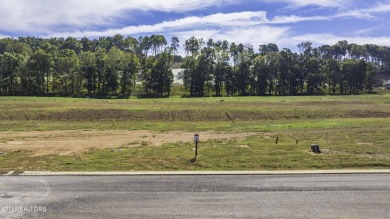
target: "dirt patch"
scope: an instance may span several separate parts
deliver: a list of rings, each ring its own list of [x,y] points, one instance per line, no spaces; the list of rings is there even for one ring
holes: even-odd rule
[[[367,142],[357,142],[358,145],[366,145],[371,146],[374,144]]]
[[[321,147],[321,153],[326,154],[332,154],[333,153],[333,149],[322,149]]]
[[[374,154],[369,153],[365,154],[360,154],[356,156],[363,158],[378,159],[386,159],[390,158],[390,155],[388,154]]]
[[[94,148],[99,149],[107,149],[126,147],[153,146],[157,146],[168,143],[183,143],[192,142],[194,133],[184,132],[156,132],[144,130],[136,131],[103,131],[89,130],[87,131],[44,131],[22,132],[0,132],[0,149],[5,150],[24,150],[31,151],[34,156],[41,156],[54,154],[59,155],[66,155],[77,154]],[[216,140],[242,139],[258,133],[227,133],[199,132],[201,141]]]

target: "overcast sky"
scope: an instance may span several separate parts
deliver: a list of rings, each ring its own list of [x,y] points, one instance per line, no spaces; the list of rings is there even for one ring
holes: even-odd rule
[[[185,40],[192,36],[205,39],[224,40],[239,43],[250,43],[257,49],[259,44],[276,43],[281,48],[285,47],[295,50],[298,43],[305,41],[312,41],[314,45],[333,44],[340,40],[346,40],[350,43],[357,43],[362,44],[371,43],[390,46],[390,0],[0,0],[0,38],[9,37],[30,36],[47,38],[52,37],[83,37],[94,38],[119,34],[136,37],[157,34],[165,35],[169,39],[173,36],[178,36],[182,44]]]

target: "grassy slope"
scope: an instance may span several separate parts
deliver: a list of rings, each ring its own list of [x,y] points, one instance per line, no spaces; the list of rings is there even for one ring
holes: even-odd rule
[[[155,147],[145,145],[135,148],[124,148],[116,152],[105,150],[93,150],[85,153],[68,156],[29,157],[30,151],[6,151],[5,155],[0,155],[0,171],[15,170],[87,170],[91,171],[106,170],[242,170],[309,169],[362,168],[390,168],[390,136],[390,95],[300,97],[247,97],[183,99],[179,98],[161,99],[98,100],[60,98],[50,98],[0,97],[0,131],[65,130],[84,130],[88,129],[109,130],[153,130],[157,131],[180,130],[195,132],[202,130],[221,132],[257,132],[258,134],[243,140],[230,139],[200,143],[198,162],[194,164],[190,163],[193,153],[192,144],[182,143],[171,144]],[[310,153],[311,143],[318,143],[325,153],[319,154]],[[279,145],[275,144],[275,137],[279,137]],[[226,112],[234,122],[229,119]]]

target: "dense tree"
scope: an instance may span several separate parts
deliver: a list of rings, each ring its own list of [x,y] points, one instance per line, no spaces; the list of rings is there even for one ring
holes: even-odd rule
[[[180,45],[179,44],[180,41],[179,41],[178,37],[172,37],[171,40],[171,54],[174,55],[176,54],[178,49]]]
[[[105,86],[106,82],[105,78],[106,79],[105,75],[107,66],[107,54],[105,49],[100,49],[96,51],[95,55],[96,59],[95,57],[97,72],[97,90],[98,96],[105,96],[106,94]]]
[[[0,88],[0,94],[13,95],[17,94],[15,92],[17,84],[17,77],[18,71],[22,65],[23,60],[23,56],[19,54],[6,52],[5,53],[0,55]]]
[[[264,55],[268,53],[275,52],[279,52],[279,49],[277,45],[272,43],[268,44],[264,44],[259,46],[259,53],[262,55]]]
[[[185,60],[182,67],[184,68],[184,85],[187,90],[189,90],[191,97],[199,96],[203,96],[205,79],[202,74],[205,66],[198,66],[204,62],[205,62],[206,58],[204,54],[200,54],[201,49],[204,44],[203,39],[198,39],[194,37],[189,38],[191,39],[186,40],[184,46],[185,46],[185,50],[188,55]]]
[[[185,87],[187,91],[189,91],[191,97],[195,96],[195,80],[196,66],[196,60],[195,58],[191,56],[187,56],[184,61],[182,65],[182,68],[184,68],[184,79],[183,77],[184,87]]]
[[[315,94],[316,91],[319,92],[323,86],[324,78],[324,76],[321,71],[321,61],[314,57],[310,57],[305,64],[305,68],[307,71],[306,80],[307,94],[311,94],[309,95]]]
[[[124,52],[119,49],[115,46],[114,46],[108,51],[107,56],[105,70],[105,81],[106,83],[102,86],[105,86],[105,91],[109,92],[112,95],[116,94],[117,91],[119,86],[119,74],[122,72],[124,64]]]
[[[309,58],[313,55],[312,52],[313,52],[312,43],[310,42],[303,42],[297,45],[297,46],[300,52],[305,58]]]
[[[83,86],[87,89],[88,93],[88,96],[92,96],[92,92],[95,92],[97,87],[97,74],[96,57],[95,53],[90,51],[86,51],[88,52],[83,52],[79,55],[80,59],[80,65],[85,81],[85,85]]]
[[[335,56],[334,48],[332,46],[326,45],[322,45],[324,46],[319,47],[319,51],[321,58],[321,59],[326,60],[333,59]]]
[[[167,42],[164,36],[160,35],[153,35],[150,37],[150,41],[151,47],[153,51],[154,56],[157,56],[157,54],[161,53],[166,45],[167,45]]]
[[[345,41],[340,41],[333,46],[333,49],[334,55],[336,58],[336,59],[340,60],[347,55],[347,52],[348,42],[344,40]]]
[[[0,54],[4,54],[6,51],[6,47],[14,42],[16,40],[9,38],[2,38],[4,39],[0,39]]]
[[[148,56],[148,53],[151,48],[152,44],[151,46],[151,41],[149,37],[147,36],[143,37],[139,37],[138,39],[141,53],[146,56]]]
[[[277,58],[278,60],[278,53],[274,52],[271,52],[267,54],[267,64],[269,69],[268,82],[268,92],[271,96],[272,95],[275,89],[277,77],[278,65]]]
[[[36,93],[40,93],[41,94],[49,92],[50,76],[51,66],[53,61],[52,56],[42,49],[40,48],[31,55],[33,56],[30,57],[28,65],[29,65],[29,70],[33,72],[32,74],[35,76],[35,84],[37,88]],[[46,77],[46,83],[45,80],[45,75]]]
[[[67,49],[72,50],[78,54],[83,50],[83,46],[81,42],[75,38],[71,37],[68,37],[63,43],[60,48],[62,50]]]
[[[79,59],[75,51],[70,49],[64,49],[60,51],[55,64],[55,72],[54,81],[55,79],[54,87],[59,89],[62,94],[67,95],[72,95],[70,96],[78,95],[81,89],[82,83],[82,76],[79,69]]]
[[[187,54],[193,57],[196,57],[199,53],[200,52],[202,47],[204,44],[204,43],[203,39],[198,39],[194,37],[190,37],[192,38],[186,40],[184,46],[185,46],[185,50]]]
[[[344,76],[344,80],[349,90],[349,94],[354,94],[363,91],[367,66],[366,62],[363,60],[361,60],[347,59],[342,62],[342,72]]]
[[[190,95],[191,97],[195,97],[204,96],[205,92],[205,86],[207,86],[207,82],[211,80],[211,77],[212,61],[211,57],[205,52],[203,52],[195,59],[192,57],[187,57],[183,65],[184,71],[184,84],[187,89],[189,89]]]
[[[255,79],[256,83],[256,88],[255,86],[256,94],[259,95],[266,95],[266,93],[268,85],[269,79],[268,81],[269,75],[269,67],[267,63],[267,56],[265,55],[261,55],[256,57],[253,61],[253,78]]]
[[[244,61],[244,60],[240,62],[235,70],[236,80],[237,80],[236,84],[239,95],[249,95],[250,83],[250,64],[252,64],[248,61]]]
[[[334,59],[328,59],[325,64],[325,65],[323,69],[327,79],[328,79],[328,89],[329,89],[328,93],[331,94],[331,93],[335,95],[337,86],[340,85],[340,84],[342,80],[342,75],[340,71],[340,65],[338,61]]]
[[[229,57],[229,45],[228,41],[219,41],[214,44],[214,66],[214,72],[213,76],[214,80],[214,85],[215,95],[218,96],[222,96],[224,81],[228,74],[227,73],[230,69],[229,62],[230,58]]]
[[[132,94],[135,83],[136,78],[140,67],[140,65],[138,57],[133,54],[129,53],[125,53],[124,56],[123,64],[123,68],[121,72],[120,79],[121,93],[123,97],[127,97],[128,98]]]
[[[173,62],[183,62],[185,90],[189,96],[277,95],[318,94],[327,92],[331,94],[354,94],[361,93],[366,89],[371,92],[374,85],[374,76],[380,72],[390,73],[390,47],[371,44],[362,45],[340,41],[333,45],[323,45],[315,48],[311,42],[303,42],[297,45],[299,54],[287,49],[280,50],[276,44],[271,43],[259,45],[259,53],[255,54],[252,45],[223,41],[208,40],[192,37],[186,40],[183,46],[187,56],[183,58],[177,54],[179,43],[179,37],[172,37],[169,45],[163,35],[142,36],[138,38],[117,34],[113,36],[90,39],[85,37],[78,39],[72,37],[43,39],[32,37],[8,38],[0,39],[0,95],[35,95],[98,96],[103,97],[112,96],[128,97],[133,93],[137,76],[141,74],[143,89],[148,96],[169,96],[172,80],[171,66]]]
[[[379,71],[378,67],[373,63],[367,63],[366,76],[366,87],[370,93],[371,91],[372,93],[374,81],[374,77]]]
[[[278,68],[278,75],[277,90],[280,96],[281,95],[285,95],[289,92],[290,88],[289,87],[290,83],[289,83],[292,77],[292,70],[291,72],[292,64],[292,57],[292,53],[289,49],[284,49],[279,53],[277,62]]]
[[[143,76],[143,83],[145,92],[149,96],[158,97],[162,97],[169,96],[171,91],[171,86],[173,82],[173,76],[171,68],[172,60],[169,50],[164,51],[166,52],[161,53],[158,58],[152,57],[147,58],[144,65]]]
[[[213,56],[212,49],[210,48],[203,48],[202,51],[197,60],[196,63],[194,82],[194,91],[193,96],[205,96],[205,88],[206,88],[210,91],[211,87],[209,82],[211,81],[211,74],[213,70]],[[209,96],[209,92],[208,93]]]
[[[125,38],[124,41],[123,50],[126,51],[130,52],[139,56],[142,54],[142,51],[140,51],[140,46],[137,40],[137,39],[134,38],[129,36],[130,37]]]

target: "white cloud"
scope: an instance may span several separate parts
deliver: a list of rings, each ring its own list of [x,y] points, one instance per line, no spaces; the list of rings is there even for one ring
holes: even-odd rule
[[[53,34],[46,37],[64,37],[71,36],[80,38],[85,36],[88,37],[111,36],[116,34],[129,35],[145,35],[158,33],[164,35],[168,38],[172,36],[177,36],[183,44],[186,39],[188,39],[193,36],[207,40],[211,38],[215,40],[225,40],[232,42],[254,45],[256,50],[258,45],[269,43],[281,43],[282,46],[287,45],[288,39],[286,38],[289,34],[290,27],[276,27],[269,25],[276,22],[267,19],[267,13],[262,10],[257,12],[245,12],[224,14],[220,13],[201,17],[189,17],[172,21],[159,23],[154,25],[131,26],[118,29],[111,29],[102,31],[72,32]]]
[[[199,39],[202,38],[206,41],[211,38],[215,41],[221,41],[226,40],[230,43],[234,42],[238,44],[238,43],[249,44],[253,45],[256,53],[259,45],[264,44],[272,43],[276,43],[280,46],[289,46],[288,41],[289,31],[290,29],[286,27],[274,27],[266,25],[261,25],[248,28],[243,28],[235,27],[237,28],[215,29],[208,29],[206,30],[202,29],[187,31],[178,31],[171,34],[177,36],[180,40],[181,44],[184,44],[185,40],[193,36]],[[183,46],[179,47],[179,54],[183,55],[185,54]]]
[[[342,12],[341,12],[337,15],[334,17],[351,17],[363,19],[373,19],[377,17],[374,15],[381,13],[386,13],[390,12],[390,4],[386,4],[380,3],[370,8],[357,9],[353,10],[346,10]]]
[[[46,37],[64,37],[71,36],[80,38],[85,36],[88,37],[111,36],[116,34],[129,35],[145,35],[158,33],[166,36],[167,38],[171,36],[178,36],[181,42],[183,42],[192,36],[205,39],[213,38],[215,40],[228,40],[229,42],[244,43],[250,43],[256,47],[261,44],[272,43],[276,43],[282,48],[289,48],[294,50],[297,44],[304,41],[311,41],[315,44],[319,45],[326,44],[333,44],[340,40],[349,39],[353,42],[361,43],[372,42],[385,46],[388,39],[384,37],[371,38],[367,37],[358,37],[338,36],[330,34],[312,34],[292,35],[293,26],[287,25],[293,23],[320,20],[333,20],[345,16],[351,16],[348,14],[341,14],[326,16],[314,16],[310,17],[290,16],[277,16],[268,20],[266,11],[258,11],[256,12],[221,13],[200,17],[188,17],[171,21],[167,21],[152,25],[130,26],[117,29],[111,29],[100,31],[70,32],[51,34]]]
[[[45,37],[65,37],[69,36],[81,38],[85,36],[88,37],[111,36],[116,34],[129,35],[144,35],[160,33],[164,35],[168,38],[171,36],[178,36],[181,42],[193,36],[207,40],[207,39],[212,38],[215,40],[227,40],[230,42],[242,43],[246,44],[248,43],[253,45],[256,47],[260,44],[276,42],[275,40],[282,39],[287,36],[290,28],[288,27],[275,27],[268,25],[275,22],[267,19],[267,13],[263,11],[258,11],[256,12],[249,12],[229,13],[225,14],[221,13],[200,17],[189,17],[172,21],[167,21],[152,25],[130,26],[124,28],[103,30],[104,31],[67,32],[52,34]]]
[[[221,40],[227,40],[231,42],[247,44],[252,44],[256,52],[259,45],[263,44],[274,43],[278,45],[279,49],[288,48],[297,52],[297,46],[299,43],[308,41],[312,42],[314,46],[329,45],[333,45],[342,40],[346,40],[350,43],[354,43],[362,45],[367,44],[373,44],[385,46],[390,45],[390,37],[348,36],[340,36],[332,34],[308,34],[294,35],[290,32],[290,28],[282,27],[260,26],[244,29],[240,29],[212,30],[198,30],[173,33],[179,37],[181,42],[184,43],[184,41],[192,36],[206,40],[210,38],[214,39],[214,41]],[[182,47],[181,49],[181,54],[184,54]]]
[[[0,34],[0,39],[7,38],[13,38],[11,36],[3,35]]]
[[[378,29],[380,28],[376,27],[371,27],[373,28],[368,28],[360,29],[354,32],[354,34],[359,35],[365,35],[369,34]]]
[[[338,10],[332,14],[317,16],[278,15],[272,18],[267,18],[267,11],[247,11],[232,13],[219,13],[206,16],[192,16],[170,21],[164,21],[150,25],[128,26],[124,27],[116,25],[118,17],[131,15],[131,11],[149,11],[154,10],[167,12],[176,11],[184,12],[225,4],[239,4],[240,1],[226,0],[210,0],[206,1],[196,0],[109,0],[23,0],[0,0],[0,30],[1,38],[8,33],[21,32],[40,37],[88,37],[111,36],[116,34],[129,35],[139,35],[162,34],[168,38],[177,35],[182,43],[192,36],[199,38],[219,40],[227,40],[231,42],[252,44],[257,51],[258,44],[275,43],[281,48],[289,48],[294,50],[297,44],[303,41],[310,41],[317,45],[327,44],[331,45],[342,39],[361,44],[372,43],[383,45],[390,45],[390,38],[384,37],[363,37],[358,35],[366,35],[371,29],[353,32],[357,36],[338,36],[334,34],[304,34],[292,35],[294,28],[294,23],[312,21],[328,21],[337,22],[337,19],[345,18],[372,19],[378,14],[390,12],[390,4],[375,4],[370,8],[351,10],[344,9],[353,1],[314,0],[263,0],[270,2],[281,2],[293,7],[302,7],[310,5],[329,8],[334,8]],[[58,31],[57,27],[63,28],[64,24],[70,28]],[[99,26],[106,26],[106,28],[96,28]]]
[[[172,36],[177,36],[183,44],[186,39],[188,39],[193,36],[207,40],[212,37],[215,40],[227,40],[230,42],[242,43],[246,44],[248,43],[254,45],[255,49],[260,44],[276,42],[276,40],[288,35],[289,27],[274,27],[267,25],[273,22],[267,19],[267,13],[263,11],[258,11],[256,12],[248,12],[230,13],[224,14],[220,13],[201,17],[189,17],[172,21],[160,23],[153,25],[130,26],[125,28],[104,30],[103,31],[67,32],[52,34],[45,37],[65,37],[69,36],[81,38],[85,36],[88,37],[111,36],[116,34],[129,35],[142,35],[155,34],[157,33],[165,35],[168,39]],[[181,54],[184,54],[184,50],[180,49]]]
[[[375,17],[368,12],[363,11],[359,10],[350,10],[352,11],[347,11],[341,12],[333,16],[335,18],[349,17],[353,18],[362,19],[372,19]]]
[[[314,6],[326,7],[333,8],[343,8],[347,5],[350,4],[351,0],[266,0],[264,1],[273,2],[281,2],[286,3],[292,7],[303,7],[311,5]]]
[[[207,30],[196,30],[177,32],[173,33],[184,40],[194,36],[198,38],[202,38],[205,40],[211,38],[215,40],[226,40],[230,42],[234,42],[239,43],[257,45],[274,42],[275,40],[283,38],[288,35],[289,28],[283,27],[274,27],[265,25],[242,29],[238,27],[234,28],[221,29],[217,30],[213,29]]]
[[[269,21],[266,16],[266,12],[262,11],[256,12],[248,12],[230,13],[226,14],[220,13],[207,16],[199,17],[187,17],[182,19],[178,19],[174,21],[167,21],[160,23],[152,25],[129,26],[124,28],[103,30],[104,31],[67,32],[52,34],[49,35],[52,37],[64,37],[68,36],[79,37],[88,37],[111,36],[119,33],[123,35],[132,35],[139,34],[158,33],[179,30],[183,31],[189,29],[203,29],[214,28],[219,29],[224,28],[245,27],[249,27],[257,25],[269,23]]]
[[[271,23],[280,24],[285,24],[301,22],[306,21],[314,21],[325,20],[329,20],[333,19],[331,17],[321,16],[304,17],[292,15],[293,16],[277,16],[272,19]]]
[[[389,3],[387,4],[380,3],[375,6],[375,7],[367,9],[363,9],[362,11],[365,11],[374,13],[389,12],[390,12],[390,5]]]
[[[229,13],[225,14],[221,13],[200,17],[193,16],[175,20],[173,21],[165,21],[157,24],[151,25],[129,26],[116,29],[110,29],[99,31],[87,31],[65,32],[60,32],[43,37],[64,37],[71,36],[79,38],[84,37],[112,36],[116,34],[129,35],[133,35],[170,32],[175,31],[180,31],[185,32],[190,28],[192,33],[194,30],[203,30],[207,32],[211,29],[219,30],[220,29],[235,29],[240,28],[240,32],[246,29],[251,29],[254,27],[259,26],[279,24],[289,24],[307,21],[330,20],[334,19],[336,16],[330,16],[328,17],[324,16],[302,17],[293,15],[291,16],[278,16],[271,19],[271,20],[267,18],[267,12],[262,11],[251,12],[247,11],[245,12]]]
[[[288,16],[276,16],[271,21],[267,20],[266,13],[261,11],[255,12],[242,12],[226,14],[218,14],[202,17],[189,17],[174,21],[160,23],[155,25],[135,26],[119,28],[116,20],[131,15],[133,11],[148,11],[152,10],[168,12],[185,12],[215,6],[226,4],[239,4],[241,1],[227,0],[210,0],[206,1],[198,0],[166,0],[162,1],[150,0],[68,0],[1,0],[0,5],[0,32],[18,33],[22,32],[28,35],[47,34],[57,33],[55,35],[91,36],[112,35],[119,32],[126,34],[134,34],[142,32],[147,33],[163,31],[169,28],[176,28],[185,25],[192,25],[194,24],[205,25],[207,29],[210,25],[215,25],[226,26],[225,23],[234,27],[242,24],[251,25],[270,23],[271,24],[284,24],[318,20],[328,20],[341,17],[372,18],[371,13],[381,13],[390,11],[390,4],[377,4],[373,8],[354,10],[341,10],[339,14],[332,16],[319,16],[305,17],[292,15]],[[277,2],[281,2],[294,7],[301,7],[309,5],[314,5],[324,7],[341,8],[351,3],[351,0],[342,1],[334,0],[264,0],[272,3]],[[93,31],[101,28],[102,26],[107,29],[103,31]]]
[[[17,32],[49,32],[57,27],[68,26],[74,28],[90,28],[96,25],[114,25],[116,19],[124,15],[131,16],[131,13],[125,13],[131,11],[148,11],[153,10],[167,12],[183,12],[215,6],[234,3],[232,0],[210,0],[206,1],[198,0],[166,0],[162,1],[140,0],[1,0],[0,5],[0,31]]]
[[[390,44],[390,37],[376,37],[354,36],[339,36],[332,34],[304,34],[302,35],[293,36],[290,40],[297,42],[297,43],[305,41],[309,41],[313,43],[315,45],[333,45],[339,41],[342,40],[346,40],[350,43],[354,43],[362,45],[367,44],[373,44],[386,46]]]
[[[138,11],[144,11],[185,12],[206,8],[212,6],[217,6],[229,4],[239,4],[241,1],[227,0],[210,0],[206,1],[200,0],[163,0],[165,1],[150,0],[65,0],[1,0],[0,5],[0,18],[2,21],[0,24],[0,31],[7,32],[11,32],[36,33],[48,33],[57,32],[60,27],[63,30],[95,30],[97,26],[116,27],[117,19],[125,17],[132,17],[131,12]],[[291,6],[300,7],[308,5],[315,5],[323,7],[340,7],[350,1],[319,0],[315,1],[309,0],[264,0],[270,2],[282,2]],[[380,5],[374,10],[378,11],[388,7],[388,5]]]
[[[287,16],[277,16],[272,19],[272,23],[279,24],[284,24],[302,22],[306,21],[335,20],[339,18],[346,18],[369,19],[374,19],[376,18],[375,14],[379,13],[383,13],[390,12],[390,4],[377,4],[379,5],[373,7],[373,8],[360,9],[352,10],[342,10],[339,12],[333,15],[323,16],[313,16],[305,17],[293,15]]]

